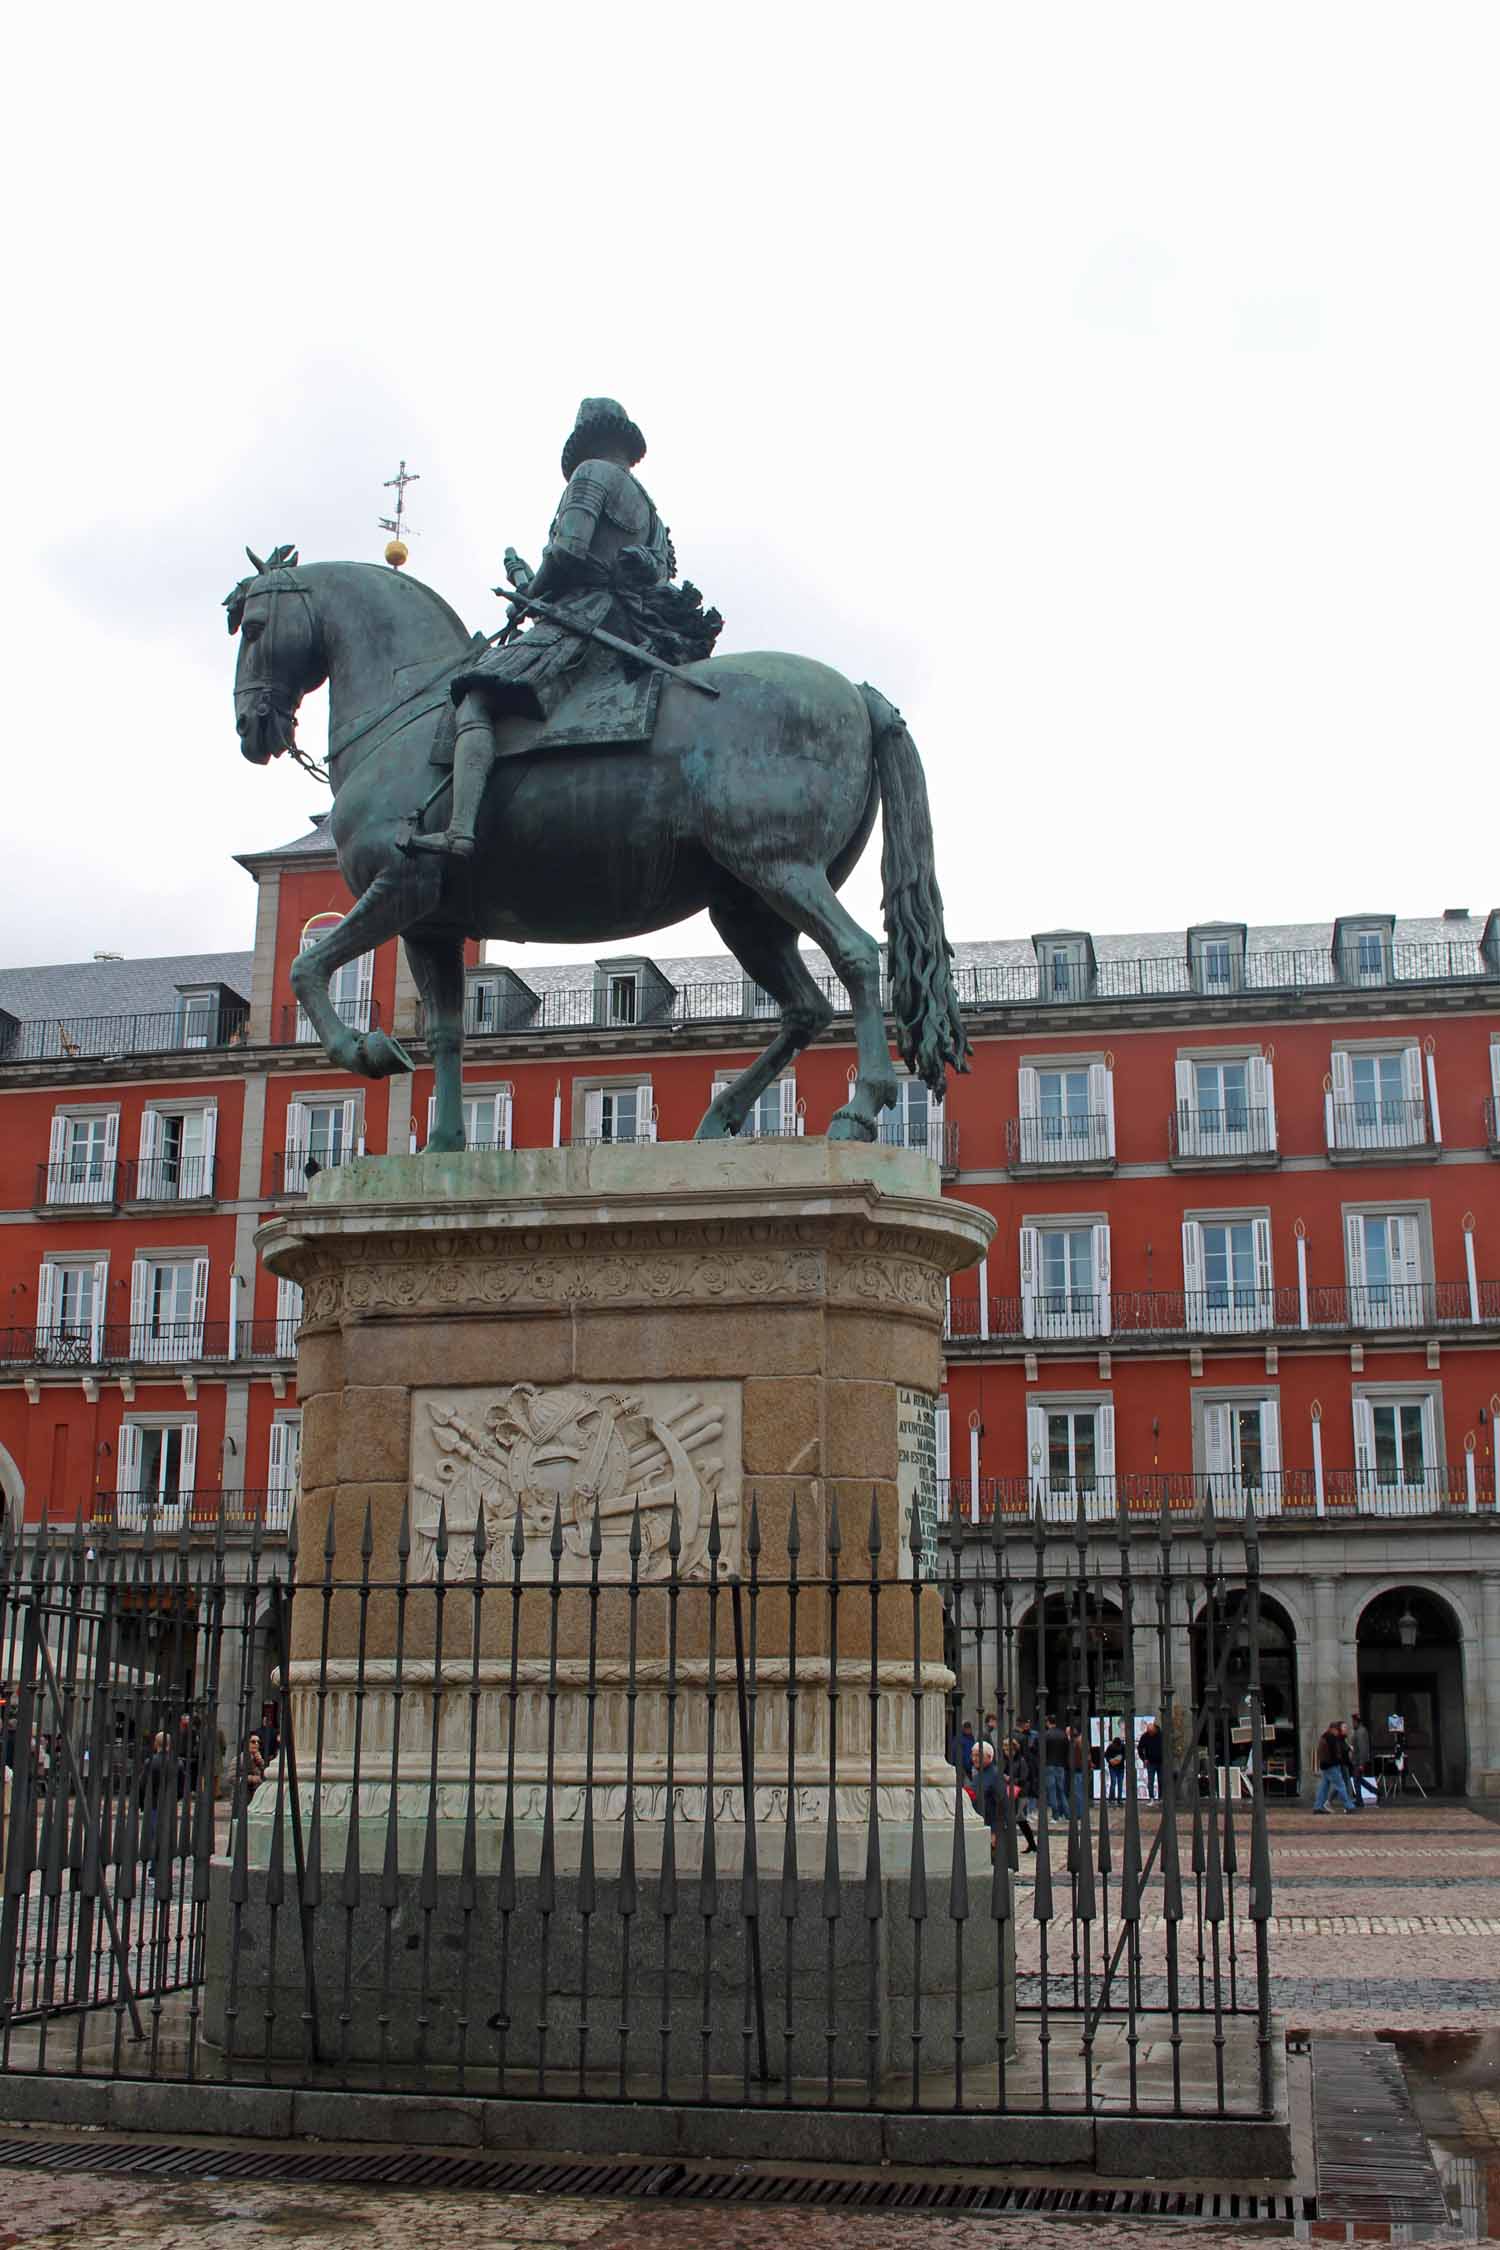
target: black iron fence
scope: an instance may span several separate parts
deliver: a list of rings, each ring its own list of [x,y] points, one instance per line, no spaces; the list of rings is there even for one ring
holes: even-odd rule
[[[0,1026],[0,1065],[52,1060],[102,1060],[159,1052],[200,1050],[248,1044],[248,1005],[205,1001],[169,1011],[28,1019]]]
[[[0,1641],[6,1686],[0,1981],[0,2069],[71,2076],[468,2091],[496,2096],[998,2114],[1265,2117],[1274,2103],[1258,1540],[1248,1524],[1231,1571],[1216,1539],[1137,1538],[1125,1516],[1075,1540],[944,1537],[920,1510],[902,1537],[873,1493],[867,1515],[769,1500],[695,1522],[671,1508],[456,1523],[421,1506],[392,1523],[366,1507],[299,1547],[195,1545],[186,1527],[135,1542],[86,1523],[0,1536]],[[1194,1619],[1190,1662],[1174,1626]]]

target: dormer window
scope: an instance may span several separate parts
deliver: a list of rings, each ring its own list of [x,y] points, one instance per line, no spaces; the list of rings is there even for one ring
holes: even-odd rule
[[[214,987],[197,990],[183,990],[178,1005],[178,1044],[185,1049],[204,1049],[213,1044],[216,1036],[219,1001],[218,989]]]
[[[1087,998],[1092,990],[1094,963],[1092,941],[1085,933],[1066,932],[1033,938],[1039,969],[1039,998],[1045,1002],[1059,1002]]]
[[[1194,987],[1208,996],[1224,996],[1243,989],[1246,933],[1243,926],[1207,925],[1189,930],[1187,934],[1189,964]]]
[[[612,1026],[633,1026],[639,1021],[639,979],[634,972],[613,974],[608,978],[607,995],[607,1021]]]
[[[1334,932],[1334,956],[1337,973],[1343,982],[1369,987],[1386,984],[1391,978],[1394,917],[1388,916],[1343,917],[1336,922]]]

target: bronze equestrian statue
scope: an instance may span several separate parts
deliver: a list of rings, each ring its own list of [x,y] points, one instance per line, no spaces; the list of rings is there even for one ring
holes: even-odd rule
[[[260,765],[292,748],[301,698],[328,682],[331,830],[355,904],[336,930],[295,959],[292,984],[334,1064],[376,1079],[413,1066],[394,1038],[345,1026],[328,995],[333,971],[391,936],[401,935],[423,1003],[437,1083],[431,1150],[462,1149],[463,945],[470,936],[567,943],[636,937],[705,909],[740,966],[779,1003],[780,1027],[767,1049],[712,1102],[697,1137],[736,1134],[759,1095],[830,1021],[833,1011],[798,951],[800,933],[822,948],[852,1000],[858,1059],[856,1086],[829,1126],[829,1138],[871,1140],[897,1093],[882,1013],[880,949],[837,900],[881,809],[891,1005],[903,1060],[938,1095],[969,1053],[951,977],[923,767],[899,713],[880,693],[807,658],[777,652],[711,655],[721,621],[689,584],[675,585],[671,539],[633,471],[645,440],[615,401],[586,399],[563,456],[566,488],[536,573],[507,550],[512,617],[492,642],[471,634],[436,592],[388,567],[352,562],[301,564],[293,547],[279,547],[226,597],[230,633],[241,635],[234,696],[242,754]]]

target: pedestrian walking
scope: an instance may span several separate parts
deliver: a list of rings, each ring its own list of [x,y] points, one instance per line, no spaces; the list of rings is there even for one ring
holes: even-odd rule
[[[1059,1724],[1055,1716],[1048,1715],[1044,1743],[1048,1812],[1057,1820],[1067,1819],[1067,1780],[1070,1746],[1067,1730]]]
[[[1108,1782],[1108,1797],[1110,1802],[1123,1802],[1125,1797],[1127,1753],[1125,1744],[1117,1728],[1105,1746],[1104,1756]]]
[[[1148,1800],[1159,1800],[1164,1741],[1159,1723],[1153,1716],[1147,1723],[1138,1738],[1136,1748],[1137,1756],[1145,1772]]]
[[[1319,1739],[1317,1750],[1319,1777],[1313,1810],[1316,1815],[1328,1812],[1328,1801],[1331,1794],[1338,1795],[1342,1811],[1352,1812],[1354,1808],[1345,1777],[1345,1762],[1348,1756],[1347,1745],[1342,1742],[1342,1722],[1335,1720],[1329,1724]]]
[[[1369,1730],[1357,1711],[1351,1714],[1348,1738],[1350,1750],[1354,1801],[1356,1810],[1363,1809],[1367,1801],[1365,1786],[1367,1779],[1373,1782],[1372,1742]]]
[[[1033,1853],[1036,1848],[1036,1839],[1028,1815],[1028,1805],[1034,1803],[1035,1789],[1034,1767],[1027,1745],[1013,1737],[1007,1737],[1003,1749],[1003,1774],[1015,1807],[1016,1822],[1026,1850]]]

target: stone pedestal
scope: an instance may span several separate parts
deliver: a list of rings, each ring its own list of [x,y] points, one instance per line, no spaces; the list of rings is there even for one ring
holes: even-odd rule
[[[460,2018],[490,2026],[472,2053],[493,2056],[497,2012],[509,2061],[535,2060],[539,2020],[574,2053],[580,2009],[612,2040],[629,2017],[632,2067],[655,2068],[663,2029],[680,2028],[683,2059],[737,2073],[743,2060],[751,1968],[743,1908],[761,1899],[761,1972],[776,2048],[791,2030],[794,2072],[909,2065],[914,2011],[912,1855],[925,1864],[922,2030],[938,2055],[953,2008],[953,1903],[974,1915],[965,2000],[992,2040],[1000,1989],[987,1831],[959,1801],[946,1759],[942,1613],[911,1530],[934,1568],[932,1406],[940,1381],[944,1281],[984,1251],[993,1222],[940,1195],[936,1166],[908,1151],[790,1140],[364,1159],[316,1177],[306,1205],[261,1230],[265,1262],[304,1287],[302,1491],[289,1701],[305,1837],[314,1827],[325,1900],[355,1872],[355,1914],[314,1916],[317,1977],[342,2004],[351,2053],[454,2052]],[[248,1975],[243,1931],[264,1909],[262,1869],[290,1859],[288,1775],[253,1806],[237,1992]],[[290,1923],[281,1946],[276,2020],[301,2041],[302,1963]],[[221,1954],[234,1935],[227,1885],[213,1917]],[[761,1882],[752,1894],[741,1876],[752,1842]],[[261,2026],[266,1997],[238,2001]]]

